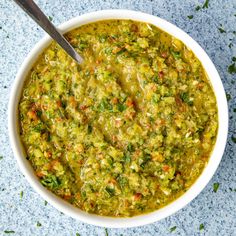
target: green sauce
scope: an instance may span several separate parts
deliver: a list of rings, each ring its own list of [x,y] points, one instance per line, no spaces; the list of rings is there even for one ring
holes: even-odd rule
[[[159,209],[182,195],[197,179],[207,164],[217,136],[218,118],[216,100],[211,85],[201,64],[195,56],[182,42],[152,25],[128,20],[108,20],[82,26],[65,35],[79,53],[85,58],[85,62],[79,66],[56,44],[52,43],[38,59],[28,76],[19,106],[21,135],[29,160],[42,184],[57,195],[84,211],[105,216],[126,217],[142,214]]]

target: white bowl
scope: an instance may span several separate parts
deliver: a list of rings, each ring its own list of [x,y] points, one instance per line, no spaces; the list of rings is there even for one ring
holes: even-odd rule
[[[215,172],[221,160],[224,150],[226,144],[228,128],[228,114],[227,101],[222,83],[218,73],[213,63],[203,49],[187,34],[172,24],[158,17],[139,12],[126,10],[105,10],[90,13],[74,18],[59,26],[59,29],[64,33],[85,24],[101,20],[110,19],[129,19],[151,23],[161,29],[181,40],[184,44],[192,50],[201,62],[209,77],[215,93],[218,107],[218,115],[219,125],[216,143],[214,149],[207,165],[203,172],[197,180],[186,193],[170,204],[154,212],[129,218],[119,218],[99,216],[87,213],[73,206],[55,195],[42,186],[35,174],[30,164],[26,159],[24,150],[20,140],[18,118],[18,104],[21,96],[21,92],[27,75],[33,64],[44,49],[49,45],[52,40],[49,36],[45,36],[32,50],[24,61],[18,72],[11,91],[9,106],[9,132],[10,140],[13,151],[21,170],[31,185],[43,198],[60,211],[74,218],[93,225],[114,228],[134,227],[152,223],[171,215],[185,206],[191,201],[200,193],[210,180]]]

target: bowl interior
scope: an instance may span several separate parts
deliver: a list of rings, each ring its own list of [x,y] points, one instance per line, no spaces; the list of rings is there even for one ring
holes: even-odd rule
[[[49,36],[45,36],[33,49],[29,54],[22,65],[17,75],[12,88],[9,105],[9,135],[12,148],[21,170],[31,185],[43,198],[60,211],[72,217],[97,226],[110,227],[118,228],[139,226],[154,222],[166,217],[174,213],[186,205],[199,194],[209,181],[215,172],[219,164],[223,154],[226,142],[228,129],[228,114],[227,101],[222,83],[218,73],[214,65],[203,49],[188,35],[180,29],[164,20],[160,18],[140,12],[125,10],[104,10],[90,13],[77,17],[59,26],[62,33],[67,32],[75,28],[85,24],[101,20],[110,19],[130,19],[150,23],[154,25],[179,39],[188,47],[192,50],[201,62],[209,78],[216,96],[218,108],[218,115],[219,125],[216,143],[208,164],[201,175],[186,193],[170,204],[154,212],[143,215],[135,216],[131,218],[118,218],[106,217],[89,214],[69,204],[52,193],[42,186],[35,175],[30,163],[25,159],[26,155],[20,140],[19,132],[18,113],[18,104],[21,96],[21,92],[27,75],[33,64],[44,49],[50,44],[51,40]]]

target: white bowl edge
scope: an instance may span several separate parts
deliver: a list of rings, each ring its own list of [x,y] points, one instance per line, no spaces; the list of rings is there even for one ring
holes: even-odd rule
[[[210,180],[214,174],[221,160],[224,150],[226,144],[228,128],[228,109],[227,102],[223,86],[219,75],[214,65],[208,56],[198,43],[182,30],[170,23],[158,17],[141,12],[126,10],[103,10],[89,13],[79,16],[68,21],[58,27],[63,33],[71,30],[81,25],[96,21],[108,19],[130,19],[150,23],[156,26],[179,39],[192,50],[202,63],[208,75],[214,90],[217,100],[219,125],[216,143],[208,164],[201,175],[186,193],[170,204],[154,212],[129,218],[119,218],[105,217],[86,213],[78,209],[56,196],[41,185],[34,173],[32,167],[26,159],[24,151],[18,133],[18,120],[17,116],[18,104],[25,78],[33,64],[42,51],[51,41],[50,37],[46,36],[35,45],[24,61],[18,72],[12,87],[8,109],[8,124],[10,141],[13,151],[21,170],[30,184],[43,198],[60,211],[72,217],[87,223],[108,228],[120,228],[140,226],[158,221],[168,216],[173,214],[185,206],[195,198],[200,193]]]

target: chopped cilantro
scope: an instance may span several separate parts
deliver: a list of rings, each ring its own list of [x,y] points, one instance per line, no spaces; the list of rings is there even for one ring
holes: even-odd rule
[[[23,197],[23,191],[21,191],[20,194],[20,199],[24,198]]]
[[[174,58],[177,59],[181,58],[181,53],[179,52],[175,52],[174,50],[170,49],[170,51]]]
[[[205,9],[203,8],[208,8],[209,6],[209,0],[206,0],[205,3],[204,3],[202,8]]]
[[[219,33],[226,33],[226,31],[221,27],[220,27],[217,29],[221,32]]]
[[[190,18],[188,19],[193,19],[193,15],[190,15],[186,17]]]
[[[227,46],[230,48],[232,48],[233,44],[231,43]]]
[[[37,227],[41,227],[43,225],[41,223],[37,221],[36,225]]]
[[[181,100],[191,106],[193,105],[193,101],[191,99],[190,101],[189,94],[186,92],[184,92],[180,94],[180,96]]]
[[[52,21],[54,19],[50,16],[48,16],[49,21]]]
[[[236,112],[236,108],[235,109],[234,107],[233,112]]]
[[[227,93],[226,94],[227,101],[229,101],[231,99],[231,95]]]
[[[117,105],[118,110],[121,112],[125,110],[126,109],[126,105],[119,103]]]
[[[204,230],[204,224],[201,223],[199,227],[199,230]]]
[[[177,227],[175,226],[170,228],[170,232],[171,232],[175,231]]]
[[[220,184],[218,183],[214,183],[213,186],[213,191],[216,193],[218,190]]]
[[[76,236],[80,236],[80,234],[78,233],[76,233]]]
[[[236,143],[236,137],[232,136],[231,138],[234,143]]]
[[[105,236],[108,236],[108,231],[106,227],[105,230]]]
[[[88,128],[88,134],[91,134],[93,129],[93,128],[89,123]]]
[[[106,191],[109,195],[111,197],[115,195],[115,189],[112,188],[108,186],[105,188]]]
[[[11,230],[5,230],[4,233],[8,234],[15,233],[15,231]]]
[[[198,11],[202,8],[199,6],[198,6],[194,9],[197,11]]]
[[[58,188],[61,182],[60,182],[59,178],[54,175],[48,175],[42,179],[41,182],[43,186],[48,187],[51,189],[55,189]]]
[[[121,188],[124,188],[128,183],[128,182],[127,178],[121,176],[118,178],[118,182]]]
[[[45,206],[49,203],[45,200],[44,203]]]
[[[236,57],[232,57],[232,61],[236,62]]]
[[[129,152],[133,152],[135,150],[133,145],[130,143],[127,145],[127,149]]]
[[[0,160],[3,159],[3,156],[0,156]]]
[[[37,109],[36,113],[38,117],[41,117],[42,113],[42,111],[38,110]]]
[[[228,71],[231,75],[232,74],[236,73],[236,66],[234,62],[233,64],[232,64],[228,67]]]

